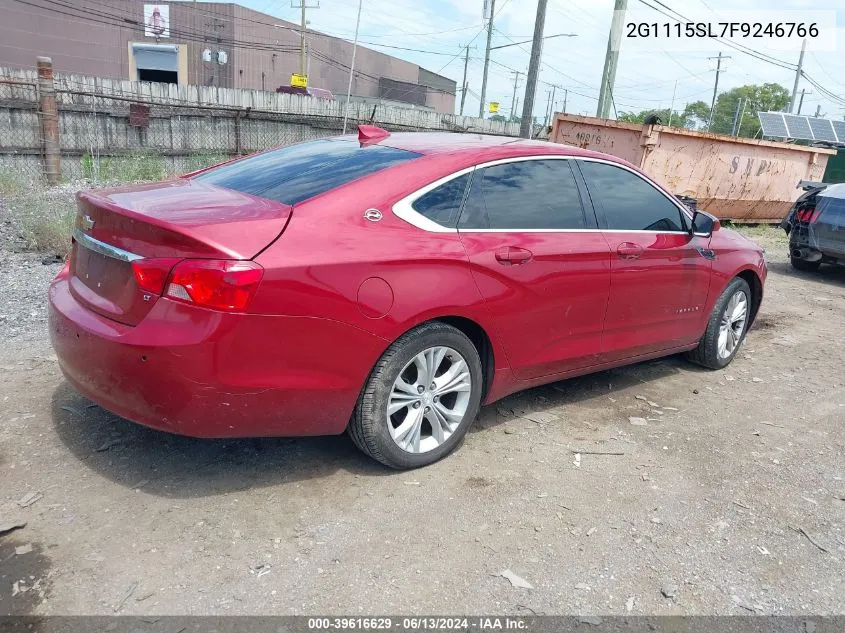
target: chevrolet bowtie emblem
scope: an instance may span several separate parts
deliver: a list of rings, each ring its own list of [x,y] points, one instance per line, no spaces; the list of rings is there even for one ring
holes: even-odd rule
[[[81,220],[81,228],[85,231],[89,231],[95,226],[95,222],[89,215],[85,215]]]

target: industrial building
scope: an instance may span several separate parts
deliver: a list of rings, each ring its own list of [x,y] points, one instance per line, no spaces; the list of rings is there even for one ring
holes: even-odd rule
[[[291,85],[292,75],[301,71],[300,26],[233,3],[189,2],[150,2],[131,0],[7,0],[0,26],[0,66],[32,68],[37,56],[51,56],[56,71],[116,79],[151,81],[273,91]],[[410,62],[358,45],[352,89],[354,100],[375,101],[448,113],[454,113],[456,82]],[[353,43],[306,29],[306,65],[308,87],[346,96]]]

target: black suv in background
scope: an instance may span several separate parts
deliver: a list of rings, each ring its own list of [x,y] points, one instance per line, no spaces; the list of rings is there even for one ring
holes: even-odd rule
[[[800,196],[780,225],[790,237],[790,260],[793,267],[803,271],[816,271],[822,263],[828,263],[845,265],[845,183],[828,185],[820,183],[807,183],[804,187],[805,193]]]

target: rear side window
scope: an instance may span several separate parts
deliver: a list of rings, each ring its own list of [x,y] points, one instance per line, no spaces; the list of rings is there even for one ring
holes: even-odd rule
[[[470,172],[449,181],[419,197],[412,205],[413,209],[430,220],[446,227],[455,228],[466,189],[470,179]]]
[[[568,160],[528,160],[506,163],[476,170],[473,174],[471,188],[458,226],[463,229],[492,229],[509,230],[556,229],[560,230],[585,228],[584,214],[578,189]]]
[[[816,209],[818,213],[817,222],[840,228],[845,227],[845,199],[839,197],[827,196],[822,193],[818,196]]]
[[[684,225],[680,209],[663,194],[640,176],[619,167],[603,163],[584,161],[579,161],[580,167],[587,183],[591,198],[603,209],[608,229],[615,230],[684,231]]]
[[[357,142],[341,140],[321,140],[280,148],[215,168],[194,177],[195,180],[292,205],[391,166],[420,157],[417,153],[378,145],[360,146]]]

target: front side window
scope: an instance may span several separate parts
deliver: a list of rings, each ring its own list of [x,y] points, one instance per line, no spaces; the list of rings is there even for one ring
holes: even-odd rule
[[[460,219],[459,228],[468,230],[475,229],[524,230],[549,229],[565,230],[585,228],[584,214],[577,185],[568,160],[528,160],[504,163],[476,170],[473,174],[471,188]]]
[[[292,205],[386,168],[419,157],[418,153],[379,145],[361,146],[356,142],[344,140],[319,140],[285,147],[259,154],[214,168],[192,178],[195,180]]]
[[[608,230],[636,230],[670,232],[678,232],[686,230],[681,210],[662,193],[641,177],[627,170],[610,164],[588,161],[578,161],[593,200],[604,212]]]
[[[470,172],[452,179],[421,196],[414,201],[412,205],[413,209],[430,220],[442,226],[455,229],[466,189],[470,179]]]

